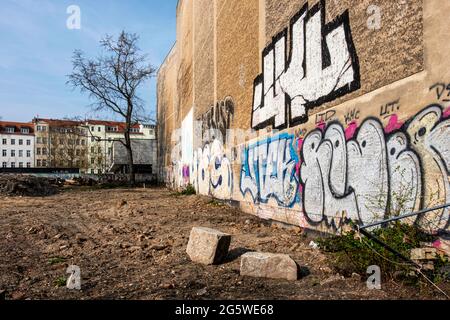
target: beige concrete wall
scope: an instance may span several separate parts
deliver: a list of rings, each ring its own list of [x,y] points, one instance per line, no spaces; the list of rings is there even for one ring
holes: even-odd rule
[[[437,0],[423,1],[322,1],[310,0],[307,9],[304,1],[271,0],[247,1],[227,0],[211,1],[212,5],[200,4],[192,9],[186,0],[181,2],[178,10],[179,28],[176,48],[180,48],[179,66],[193,65],[193,73],[186,72],[187,67],[178,67],[176,91],[180,98],[181,120],[193,104],[195,119],[207,119],[211,129],[232,128],[223,140],[208,135],[209,141],[194,138],[196,146],[191,165],[181,169],[172,166],[173,160],[164,163],[179,187],[189,183],[194,185],[199,193],[238,203],[243,210],[263,218],[329,232],[338,232],[347,218],[365,224],[391,216],[450,202],[449,170],[450,166],[450,85],[450,70],[449,43],[445,41],[446,12],[450,9],[450,3]],[[439,210],[425,218],[410,219],[429,232],[448,230],[449,210]],[[160,71],[160,82],[174,82],[168,71]],[[380,10],[380,28],[375,28],[377,13],[371,5]],[[194,11],[194,25],[183,23],[190,15]],[[193,34],[194,56],[187,40]],[[168,133],[179,128],[181,123],[175,122],[175,128],[161,130]],[[304,24],[289,25],[293,16]],[[160,101],[164,101],[166,93],[160,88]],[[163,123],[167,116],[162,112],[158,116]],[[285,29],[287,34],[272,39]],[[213,97],[216,109],[210,112]]]
[[[167,56],[165,61],[158,71],[157,94],[158,135],[157,133],[158,147],[158,171],[161,178],[167,181],[171,181],[173,177],[167,175],[166,169],[171,165],[175,150],[174,149],[176,142],[173,137],[180,125],[179,116],[179,102],[177,84],[179,66],[178,61],[178,47],[175,45]],[[177,157],[182,156],[178,153]]]

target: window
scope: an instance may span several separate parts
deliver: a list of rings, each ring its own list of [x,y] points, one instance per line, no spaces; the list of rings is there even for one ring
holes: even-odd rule
[[[91,160],[91,164],[94,165],[95,164],[95,160],[93,157]]]
[[[11,150],[11,157],[15,157],[15,150]]]
[[[80,156],[80,151],[78,148],[76,151],[76,156]]]
[[[30,132],[29,128],[21,128],[21,133],[24,134],[28,134]]]
[[[36,143],[38,144],[42,144],[42,138],[41,137],[37,137],[36,139]]]
[[[79,146],[80,144],[80,139],[77,139],[76,141],[76,145]]]
[[[93,132],[95,131],[95,127],[92,126],[91,129],[92,133]]]
[[[98,127],[97,130],[99,132],[101,132],[101,127]]]
[[[5,157],[7,156],[7,150],[2,150],[2,156]]]
[[[42,153],[43,155],[47,155],[47,148],[42,148]]]
[[[101,147],[98,147],[98,153],[101,154],[102,152],[102,151]]]
[[[19,157],[23,157],[23,150],[19,150]]]
[[[23,168],[23,162],[19,162],[19,168]]]
[[[47,161],[46,160],[42,160],[42,166],[45,167],[47,166]]]
[[[59,144],[62,145],[64,144],[64,139],[60,138],[59,140]]]
[[[23,139],[19,139],[19,145],[23,145]]]
[[[40,167],[41,167],[41,160],[37,160],[37,166]]]
[[[15,162],[11,162],[11,168],[15,168],[16,166],[15,167]]]
[[[102,160],[100,159],[98,159],[98,165],[101,166],[102,164]]]
[[[7,162],[3,162],[2,165],[3,168],[7,168]]]
[[[42,141],[43,144],[47,144],[48,140],[47,142],[47,138],[43,138]]]
[[[11,145],[15,145],[15,139],[11,139]]]
[[[38,125],[37,128],[38,133],[39,132],[42,131],[42,127]]]
[[[28,158],[32,157],[31,156],[31,151],[29,150],[28,149],[26,153]]]
[[[95,153],[95,148],[93,147],[91,147],[91,153]]]
[[[6,133],[14,133],[15,132],[15,128],[13,127],[6,127],[5,130]]]
[[[91,142],[94,142],[95,141],[95,137],[91,137]]]
[[[81,145],[84,146],[86,142],[85,142],[84,138],[82,141],[81,139]]]
[[[27,168],[31,168],[31,162],[27,162]]]
[[[31,140],[28,139],[26,143],[28,147],[29,146],[31,145]]]
[[[36,154],[39,155],[41,155],[41,148],[37,148],[36,150]]]
[[[2,144],[5,145],[7,144],[7,139],[2,139]]]

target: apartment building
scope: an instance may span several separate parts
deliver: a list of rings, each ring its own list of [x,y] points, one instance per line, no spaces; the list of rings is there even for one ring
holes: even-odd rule
[[[0,120],[0,164],[2,168],[30,168],[34,167],[34,146],[35,144],[34,127],[32,123],[6,122]]]
[[[89,154],[88,161],[87,172],[93,174],[101,174],[109,171],[113,163],[113,149],[114,143],[124,139],[124,135],[126,128],[126,124],[122,122],[106,121],[96,120],[87,120],[84,125],[89,135],[88,142],[88,148]],[[156,130],[154,125],[144,124],[135,124],[131,129],[131,140],[156,140]]]
[[[88,163],[88,151],[87,147],[88,143],[88,133],[80,121],[45,119],[41,119],[35,118],[33,121],[35,128],[36,143],[35,144],[35,166],[38,168],[52,167],[53,168],[79,168],[81,172],[86,172]]]

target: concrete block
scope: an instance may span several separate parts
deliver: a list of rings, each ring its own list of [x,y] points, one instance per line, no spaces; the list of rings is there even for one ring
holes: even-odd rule
[[[195,262],[206,265],[219,264],[226,258],[231,241],[231,235],[220,232],[220,231],[208,228],[198,227],[194,227],[191,232],[187,249],[187,253],[192,261]]]
[[[284,279],[294,281],[298,279],[298,267],[296,263],[289,255],[283,254],[278,254],[254,252],[244,254],[241,258],[240,274],[243,276],[258,277],[276,279]]]

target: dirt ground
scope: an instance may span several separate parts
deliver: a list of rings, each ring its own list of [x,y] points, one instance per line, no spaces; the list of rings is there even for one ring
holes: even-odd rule
[[[392,281],[383,284],[382,290],[368,290],[363,279],[356,277],[338,280],[335,273],[328,267],[329,258],[318,250],[311,249],[308,244],[312,239],[307,239],[297,231],[276,228],[258,219],[200,196],[177,196],[164,188],[146,189],[134,189],[94,190],[74,188],[46,198],[0,197],[0,291],[4,292],[6,299],[439,299],[443,297],[431,290],[408,287]],[[303,278],[295,282],[241,277],[239,273],[240,255],[248,250],[290,254],[304,270]],[[195,226],[212,227],[233,235],[230,254],[225,264],[217,266],[203,266],[192,263],[185,252],[191,228]],[[78,265],[81,269],[82,291],[70,290],[62,285],[68,265]]]

